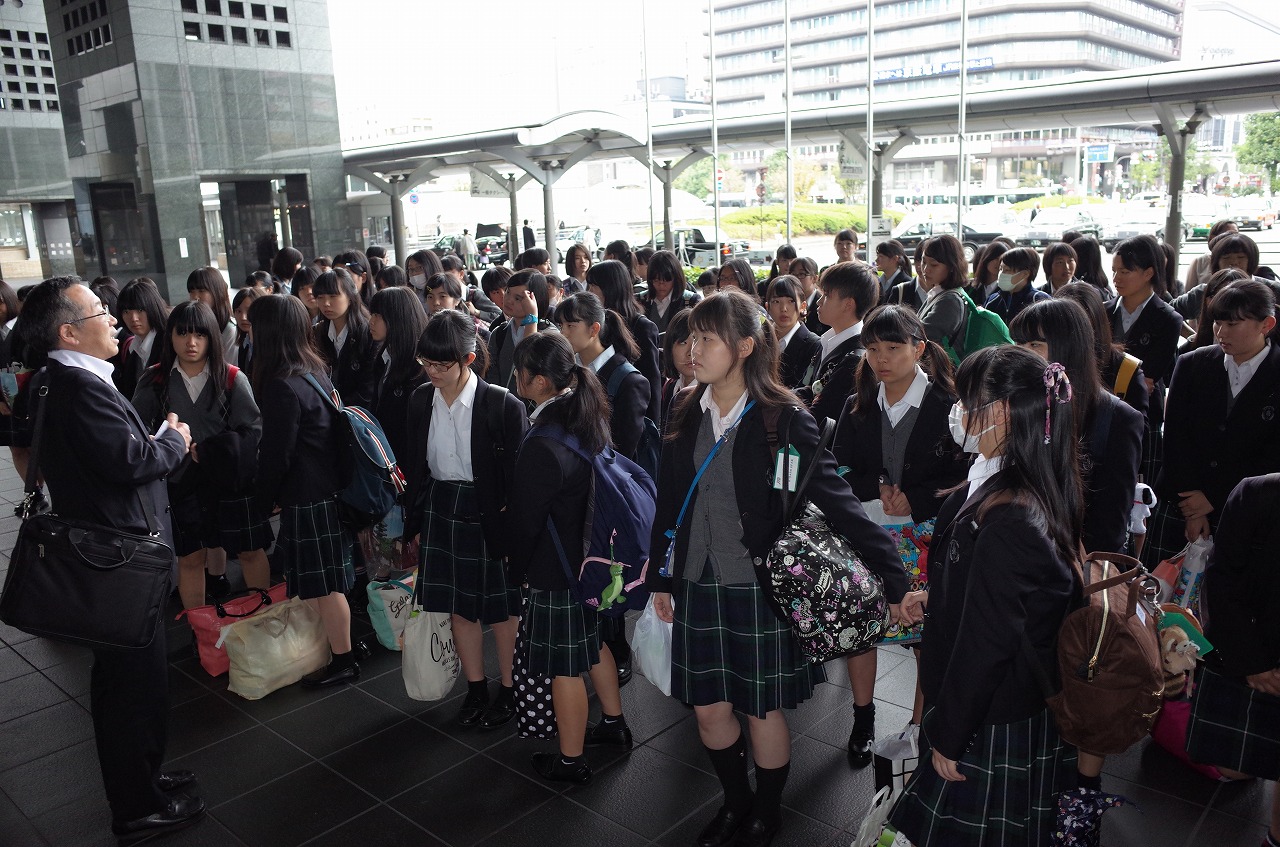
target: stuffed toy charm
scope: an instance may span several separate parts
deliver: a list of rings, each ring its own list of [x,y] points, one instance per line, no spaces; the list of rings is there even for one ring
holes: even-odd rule
[[[1175,625],[1166,627],[1160,630],[1159,634],[1165,686],[1164,697],[1169,700],[1179,697],[1184,693],[1187,682],[1187,673],[1194,669],[1199,658],[1199,646],[1191,639],[1183,628]]]

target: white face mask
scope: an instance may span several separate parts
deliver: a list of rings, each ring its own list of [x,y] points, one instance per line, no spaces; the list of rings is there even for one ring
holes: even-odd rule
[[[409,277],[409,280],[412,286],[420,290],[424,289],[426,284],[426,274],[416,274]]]
[[[978,445],[981,437],[995,428],[995,424],[990,425],[977,434],[971,434],[966,431],[963,418],[964,412],[961,402],[957,401],[950,410],[948,420],[950,432],[954,440],[965,453],[979,453]],[[977,412],[992,404],[982,406]]]
[[[997,281],[997,285],[1000,290],[1006,292],[1012,291],[1015,287],[1014,274],[1008,273],[999,273]]]

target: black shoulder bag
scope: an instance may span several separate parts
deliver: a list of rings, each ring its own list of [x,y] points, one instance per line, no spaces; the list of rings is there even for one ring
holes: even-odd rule
[[[149,527],[146,536],[49,513],[31,515],[46,417],[48,385],[40,387],[21,524],[0,601],[0,621],[31,634],[97,649],[137,649],[149,646],[156,633],[169,592],[174,553],[163,540],[151,509],[144,504],[140,488],[135,491]]]

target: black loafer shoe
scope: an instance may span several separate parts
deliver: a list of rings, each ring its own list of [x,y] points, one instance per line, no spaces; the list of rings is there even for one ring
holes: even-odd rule
[[[739,847],[768,847],[780,828],[780,823],[767,824],[758,818],[752,818],[745,823],[739,832],[735,844]]]
[[[303,687],[314,688],[321,688],[356,680],[360,675],[360,666],[353,658],[342,662],[332,660],[326,667],[303,677],[302,681]]]
[[[196,781],[196,774],[189,770],[176,770],[161,773],[156,780],[156,785],[162,792],[171,792],[188,786]]]
[[[873,754],[873,743],[874,729],[866,730],[855,726],[850,736],[847,747],[849,764],[851,768],[857,770],[865,767],[872,762]]]
[[[611,745],[619,745],[631,750],[633,744],[633,739],[631,731],[625,723],[618,723],[608,727],[602,722],[589,728],[584,739],[584,746]]]
[[[184,796],[171,798],[165,810],[149,816],[129,821],[114,821],[112,827],[113,833],[118,837],[120,844],[127,845],[153,836],[175,831],[189,825],[205,814],[205,804],[201,799]]]
[[[592,776],[592,772],[585,760],[571,766],[565,765],[559,753],[539,752],[532,754],[531,758],[533,769],[543,778],[549,781],[559,781],[572,782],[580,785],[590,783]]]
[[[474,695],[469,692],[458,714],[458,722],[464,726],[472,726],[477,724],[483,719],[489,705],[489,699],[487,690],[481,695]]]
[[[631,681],[633,674],[631,663],[628,659],[628,661],[617,665],[619,687],[624,686]]]
[[[505,697],[500,694],[484,712],[478,724],[483,729],[495,729],[508,723],[515,717],[516,711],[514,697]]]
[[[225,574],[221,575],[212,575],[206,573],[205,577],[206,589],[206,594],[216,599],[221,599],[226,597],[231,594],[231,587],[228,579]]]
[[[697,847],[720,847],[732,843],[748,817],[748,813],[732,811],[726,807],[721,807],[713,819],[699,834],[696,841]]]

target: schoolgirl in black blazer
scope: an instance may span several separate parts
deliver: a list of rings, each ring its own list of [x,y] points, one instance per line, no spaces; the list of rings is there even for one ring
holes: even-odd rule
[[[654,324],[659,338],[664,334],[674,316],[693,307],[702,297],[700,293],[689,290],[683,266],[674,253],[668,250],[658,250],[649,260],[646,278],[648,290],[638,299],[648,320]],[[664,298],[668,300],[665,311],[660,314],[658,308],[659,301]]]
[[[115,367],[113,379],[117,387],[126,398],[131,398],[144,370],[159,363],[163,345],[159,336],[164,333],[170,308],[151,279],[140,277],[127,283],[118,298],[117,303],[122,319],[123,329],[130,333],[121,341],[119,352],[112,362]],[[150,337],[150,348],[145,358],[139,355],[140,345]]]
[[[417,359],[417,345],[427,324],[427,316],[419,299],[408,286],[394,286],[377,291],[370,302],[370,338],[380,349],[378,360],[379,377],[376,384],[371,411],[381,425],[394,454],[398,460],[407,455],[408,406],[415,389],[429,381],[426,372]]]
[[[683,310],[674,316],[664,336],[663,357],[665,382],[663,386],[661,402],[661,419],[658,423],[660,432],[665,433],[667,429],[667,423],[674,405],[680,392],[694,385],[696,381],[692,364],[689,322],[690,310]]]
[[[615,377],[615,372],[634,357],[638,349],[618,313],[603,308],[595,296],[587,292],[579,292],[563,300],[555,309],[554,320],[584,366],[591,368],[607,392]],[[611,438],[619,453],[633,458],[643,432],[644,421],[649,409],[651,383],[642,373],[635,371],[623,376],[615,391],[609,398],[611,406],[610,427]]]
[[[661,391],[660,345],[657,326],[642,313],[634,294],[632,272],[620,262],[608,260],[589,267],[587,274],[588,291],[596,295],[605,309],[614,311],[622,318],[626,328],[634,340],[636,355],[629,359],[649,383],[650,391],[646,400],[645,415],[656,422],[660,416],[659,399]]]
[[[369,407],[372,403],[379,376],[379,346],[369,335],[369,314],[364,302],[357,290],[355,281],[345,268],[337,267],[323,274],[313,283],[311,291],[319,306],[322,318],[313,329],[313,339],[317,349],[330,368],[332,382],[346,405]],[[344,339],[340,351],[336,340]]]
[[[516,349],[516,370],[519,394],[537,404],[531,419],[531,427],[517,457],[515,472],[521,495],[511,500],[504,525],[510,538],[509,565],[511,582],[527,585],[527,610],[524,621],[525,659],[532,676],[552,676],[552,703],[559,732],[559,753],[539,752],[532,755],[532,768],[545,780],[583,783],[591,781],[592,773],[584,755],[584,746],[615,745],[630,749],[633,739],[622,712],[618,672],[610,647],[602,641],[601,617],[572,597],[552,530],[564,551],[581,551],[593,471],[590,463],[555,437],[556,432],[572,436],[589,456],[608,445],[605,393],[590,369],[575,362],[572,350],[563,334],[539,334]],[[580,678],[587,671],[601,705],[601,721],[589,728],[586,689]]]
[[[798,280],[791,275],[783,275],[770,282],[765,299],[765,305],[773,322],[782,347],[779,366],[779,380],[786,388],[794,390],[802,386],[805,374],[813,359],[821,351],[821,340],[804,325],[804,299],[803,290]]]

